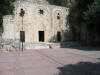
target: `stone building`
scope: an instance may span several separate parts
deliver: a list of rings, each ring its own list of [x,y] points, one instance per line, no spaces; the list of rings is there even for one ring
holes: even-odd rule
[[[69,38],[65,37],[65,33],[68,33],[69,31],[69,26],[67,25],[67,21],[66,19],[68,15],[68,8],[59,6],[52,5],[51,6],[47,0],[17,0],[14,4],[15,8],[14,9],[14,14],[12,15],[7,15],[3,17],[3,21],[4,31],[2,36],[4,40],[19,40],[20,42],[21,38],[25,39],[23,41],[26,43],[31,43],[48,42],[58,42],[65,41]]]

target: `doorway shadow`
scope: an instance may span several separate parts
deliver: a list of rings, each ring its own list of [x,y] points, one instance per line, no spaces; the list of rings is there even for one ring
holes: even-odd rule
[[[58,67],[59,71],[60,71],[58,75],[100,75],[100,62],[95,63],[87,62],[80,62],[76,64],[74,64],[66,65],[62,67]]]

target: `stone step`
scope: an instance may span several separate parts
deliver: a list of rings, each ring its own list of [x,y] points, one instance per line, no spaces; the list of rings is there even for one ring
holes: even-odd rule
[[[26,49],[38,49],[49,48],[49,45],[45,44],[25,44],[24,47]]]
[[[50,48],[60,48],[60,43],[37,43],[33,44],[24,44],[24,48],[27,49],[37,49]]]

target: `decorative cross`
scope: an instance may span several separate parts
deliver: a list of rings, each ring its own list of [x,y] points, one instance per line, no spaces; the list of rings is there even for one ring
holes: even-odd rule
[[[39,12],[40,14],[44,14],[44,11],[40,9]]]

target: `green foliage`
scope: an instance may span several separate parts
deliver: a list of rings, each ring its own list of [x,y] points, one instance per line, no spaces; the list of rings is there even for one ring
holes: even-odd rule
[[[48,0],[50,4],[57,5],[61,5],[60,0]]]
[[[86,20],[84,18],[85,14],[84,16],[84,11],[85,13],[88,9],[88,6],[94,1],[92,0],[84,0],[86,1],[82,0],[76,0],[76,2],[72,3],[72,7],[71,5],[69,13],[70,21],[70,25],[71,25],[74,37],[73,39],[77,41],[78,40],[79,41],[80,40],[82,36],[81,37],[82,31],[82,29],[85,24]]]
[[[99,24],[100,18],[100,0],[94,0],[93,4],[92,4],[87,8],[89,8],[87,12],[85,12],[85,18],[87,21],[88,26],[90,24],[96,25]]]
[[[11,14],[12,14],[13,8],[14,8],[13,3],[15,0],[0,0],[0,13],[4,15]]]
[[[85,33],[86,40],[85,38],[85,40],[90,42],[91,41],[100,41],[100,31],[99,27],[100,23],[99,20],[100,22],[100,0],[84,0],[86,1],[82,0],[75,0],[77,1],[73,4],[72,5],[70,9],[70,24],[72,25],[72,29],[74,33],[74,37],[78,37],[77,36],[78,33],[80,36],[78,36],[79,38],[84,37],[80,34],[82,34],[82,31],[80,30],[84,30],[83,28],[84,26],[86,31],[84,31]]]
[[[15,0],[0,0],[0,25],[2,25],[2,19],[3,15],[8,15],[13,13],[14,6],[13,3]]]
[[[82,0],[76,0],[76,2],[72,3],[72,6],[70,8],[70,15],[69,13],[70,17],[71,18],[73,18],[71,20],[77,23],[83,21],[84,19],[83,15],[84,17],[84,12],[88,10],[88,5],[91,4],[92,0],[84,0],[86,1]]]
[[[0,26],[0,32],[4,29],[2,28],[4,27]]]
[[[78,19],[80,15],[79,14],[80,10],[79,12],[78,3],[79,2],[72,3],[72,7],[71,5],[69,12],[70,14],[69,15],[71,19],[72,22],[71,23],[77,22],[79,19]],[[72,18],[73,18],[73,19],[72,20]]]
[[[93,36],[91,40],[97,40],[95,41],[100,42],[100,28],[99,30],[100,26],[100,0],[94,0],[94,2],[90,5],[88,7],[88,11],[85,12],[84,15],[85,13],[85,18],[87,26],[88,32],[89,34],[87,35],[92,36]]]
[[[49,3],[54,5],[63,6],[67,6],[68,3],[67,0],[48,0]]]

